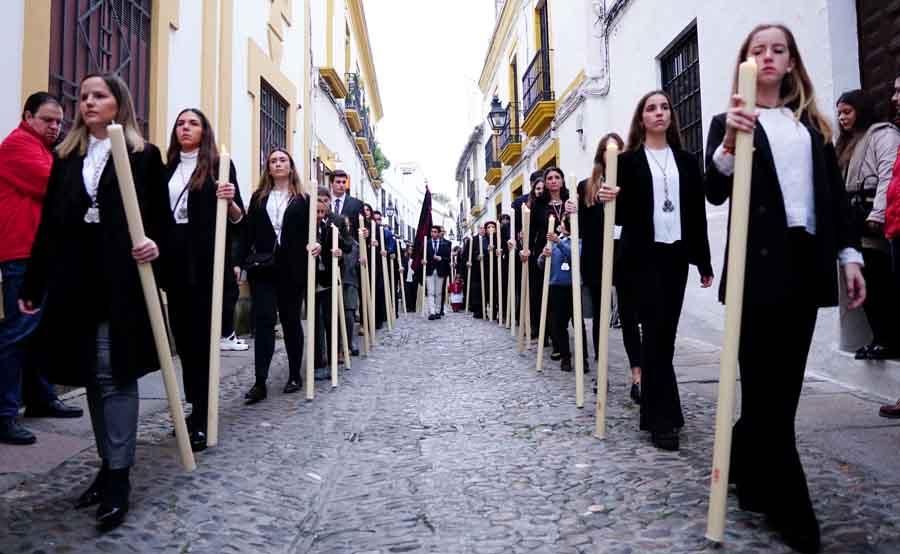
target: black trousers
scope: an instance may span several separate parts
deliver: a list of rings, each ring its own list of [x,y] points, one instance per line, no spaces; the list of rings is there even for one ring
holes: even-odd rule
[[[656,243],[651,250],[652,259],[644,262],[644,268],[640,273],[640,302],[639,315],[643,336],[641,353],[642,369],[642,397],[640,419],[640,429],[655,432],[663,432],[683,427],[684,421],[673,361],[677,328],[681,313],[688,273],[687,255],[679,241],[673,244]]]
[[[415,312],[417,297],[418,287],[418,283],[414,281],[412,282],[408,282],[404,281],[403,286],[405,287],[406,297],[406,312]]]
[[[223,284],[222,326],[221,331],[222,337],[229,337],[235,331],[234,324],[234,316],[236,303],[239,297],[239,289],[237,283],[228,279]]]
[[[571,359],[571,350],[569,342],[568,327],[570,321],[582,326],[584,355],[585,367],[589,366],[587,354],[587,345],[584,321],[578,322],[573,322],[573,295],[572,286],[565,286],[549,285],[548,292],[549,332],[553,349],[560,354],[563,359]]]
[[[176,349],[181,363],[186,400],[192,405],[191,421],[199,425],[198,430],[204,430],[207,419],[209,376],[209,363],[210,345],[209,334],[211,315],[211,293],[210,288],[174,282],[167,292],[170,318]]]
[[[286,264],[279,260],[274,269],[266,275],[250,275],[251,295],[254,307],[255,333],[255,365],[256,383],[262,385],[266,383],[275,347],[275,336],[274,329],[276,322],[280,317],[289,366],[289,379],[301,382],[301,362],[303,351],[303,330],[300,323],[301,291],[288,277]]]
[[[801,392],[808,355],[816,322],[817,308],[808,283],[814,282],[815,246],[813,237],[800,230],[791,230],[789,234],[785,293],[766,302],[744,301],[739,357],[742,396],[741,415],[734,428],[731,463],[730,480],[737,483],[739,496],[751,496],[768,510],[779,515],[791,514],[795,518],[814,517],[805,476],[797,450],[794,423]]]
[[[867,297],[863,307],[869,324],[873,333],[873,343],[890,347],[900,347],[896,322],[896,318],[900,307],[898,300],[900,292],[894,280],[891,269],[891,254],[876,249],[864,248],[862,251],[865,265],[863,272],[866,283]]]
[[[330,367],[331,353],[331,287],[316,292],[316,324],[315,347],[315,356],[314,365],[318,368]],[[337,352],[341,352],[340,344]]]
[[[537,339],[539,334],[543,280],[544,272],[537,266],[536,262],[532,262],[535,258],[533,254],[529,259],[528,267],[529,275],[529,295],[531,326],[531,334],[533,339]]]
[[[633,286],[618,284],[613,291],[617,296],[619,316],[621,325],[624,345],[631,369],[640,366],[641,337],[638,314],[638,300]],[[593,326],[593,339],[595,359],[599,356],[599,336],[601,325],[611,322],[600,322],[600,310],[601,306],[600,295],[601,286],[598,282],[587,286],[593,302],[591,302]]]

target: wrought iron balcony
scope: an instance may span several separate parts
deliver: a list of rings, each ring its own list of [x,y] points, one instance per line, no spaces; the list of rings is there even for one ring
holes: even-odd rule
[[[486,169],[485,179],[489,184],[494,185],[501,179],[501,163],[499,159],[499,139],[497,135],[490,136],[485,145],[485,171]]]
[[[351,130],[356,133],[362,131],[362,122],[361,115],[364,105],[364,91],[360,86],[359,75],[355,73],[347,73],[346,76],[348,84],[348,93],[344,100],[344,109],[348,124]]]
[[[541,49],[536,54],[534,58],[530,63],[523,77],[523,92],[524,118],[523,129],[528,135],[535,136],[546,130],[555,113],[555,95],[551,87],[549,53],[547,49]]]
[[[518,102],[511,102],[506,106],[507,114],[507,123],[500,131],[500,151],[499,158],[502,163],[508,165],[514,164],[521,156],[521,139],[518,106]]]

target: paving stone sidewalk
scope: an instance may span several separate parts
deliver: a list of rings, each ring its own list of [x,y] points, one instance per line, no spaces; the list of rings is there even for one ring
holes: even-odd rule
[[[543,374],[534,373],[534,354],[518,355],[507,330],[460,314],[449,314],[444,320],[428,322],[416,317],[404,318],[367,360],[357,358],[337,390],[320,382],[314,402],[280,392],[286,373],[283,350],[276,355],[268,401],[246,408],[241,397],[254,378],[250,354],[244,368],[223,382],[220,446],[198,455],[199,469],[188,475],[177,466],[168,414],[160,411],[141,420],[137,465],[133,473],[132,510],[125,525],[106,536],[95,533],[92,510],[74,512],[70,503],[89,483],[100,464],[91,450],[0,495],[0,553],[51,552],[276,552],[382,554],[405,552],[474,553],[715,552],[704,538],[714,405],[709,399],[682,388],[686,424],[680,453],[658,452],[637,429],[638,410],[628,399],[624,355],[614,334],[607,439],[600,442],[591,436],[594,423],[589,373],[585,410],[574,407],[574,379],[547,360]],[[800,444],[821,525],[826,553],[884,553],[900,551],[899,485],[883,483],[807,443]],[[758,516],[738,511],[730,497],[725,552],[788,552]],[[691,357],[691,342],[679,345],[679,356]]]

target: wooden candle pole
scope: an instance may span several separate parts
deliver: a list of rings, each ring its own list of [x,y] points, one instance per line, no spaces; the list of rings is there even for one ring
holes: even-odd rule
[[[368,311],[369,306],[368,297],[368,267],[365,243],[363,216],[360,214],[359,219],[360,223],[358,233],[358,239],[361,246],[359,249],[361,262],[360,285],[360,295],[361,299],[360,312],[360,317],[361,327],[363,331],[363,353],[367,355],[370,349],[371,341],[369,326],[370,322]]]
[[[501,240],[501,236],[498,232],[495,243],[496,247],[497,271],[496,270],[497,278],[497,321],[500,326],[505,326],[504,315],[503,291],[502,262],[502,252],[503,246],[500,242]]]
[[[209,352],[209,374],[207,428],[207,444],[212,447],[218,444],[218,425],[220,374],[220,344],[222,320],[223,289],[225,248],[227,225],[227,211],[230,201],[226,199],[218,199],[216,205],[213,272]],[[226,149],[223,145],[220,150],[218,174],[218,182],[229,182],[230,172],[230,157]]]
[[[406,280],[404,279],[400,284],[400,288],[402,303],[401,311],[406,312],[408,309],[407,304],[407,300],[405,292],[405,284]],[[396,260],[399,276],[403,276],[403,271],[401,267],[401,262],[399,256]]]
[[[315,391],[315,365],[316,303],[315,299],[316,281],[316,257],[312,255],[311,249],[317,241],[317,190],[315,185],[307,180],[306,185],[308,197],[308,235],[306,313],[306,343],[305,347],[306,363],[305,396],[308,401],[314,399]]]
[[[522,272],[521,281],[519,313],[519,335],[518,350],[521,354],[530,344],[530,336],[525,335],[530,321],[530,314],[528,306],[528,299],[529,295],[528,286],[528,262],[524,260],[521,264]],[[521,209],[523,226],[522,233],[522,250],[527,250],[529,245],[530,219],[530,210],[527,205],[523,204]]]
[[[515,307],[515,273],[517,250],[515,246],[516,239],[515,218],[515,214],[513,213],[510,220],[510,239],[513,244],[509,248],[509,260],[507,290],[508,288],[507,303],[508,308],[507,315],[507,321],[511,337],[515,339],[517,331]]]
[[[576,384],[576,408],[583,408],[584,404],[584,343],[582,309],[581,282],[579,219],[577,210],[569,215],[571,236],[570,237],[570,250],[572,281],[573,319],[575,372]],[[573,187],[570,198],[577,206],[579,201],[577,187]],[[573,174],[570,178],[570,183],[577,183]]]
[[[721,543],[723,539],[726,513],[726,502],[732,438],[732,424],[735,408],[735,394],[743,301],[750,194],[753,154],[753,133],[737,132],[735,149],[735,166],[731,199],[731,217],[728,242],[729,248],[727,272],[725,338],[721,357],[712,473],[706,538]],[[756,106],[757,65],[752,57],[739,66],[739,82],[738,91],[744,101],[744,109],[753,112]]]
[[[467,311],[473,312],[472,303],[470,298],[471,282],[471,271],[472,255],[474,248],[474,238],[470,236],[470,241],[468,251],[468,257],[466,279],[466,290],[465,303],[469,310]]]
[[[150,321],[165,387],[170,414],[175,429],[177,445],[182,465],[188,471],[193,471],[196,466],[189,440],[177,378],[174,370],[173,361],[153,271],[151,263],[136,264]],[[111,141],[111,151],[132,245],[140,245],[146,240],[142,219],[135,188],[123,130],[120,124],[111,124],[107,128]]]
[[[340,323],[340,333],[342,341],[342,346],[345,369],[351,369],[352,365],[351,360],[351,356],[349,346],[349,341],[346,316],[344,305],[344,299],[342,279],[338,278],[338,308]]]
[[[480,269],[479,273],[481,289],[481,293],[482,315],[483,319],[487,319],[487,310],[486,297],[484,273],[484,260],[483,238],[480,234],[477,235],[479,247],[479,267]]]
[[[377,311],[377,262],[378,258],[375,243],[377,242],[376,227],[374,219],[370,219],[370,261],[371,259],[370,288],[371,300],[373,320],[374,322]]]
[[[494,255],[495,241],[494,239],[495,233],[488,230],[489,238],[489,249],[488,253],[489,269],[489,276],[488,283],[489,287],[488,292],[488,302],[487,307],[489,312],[486,319],[489,321],[493,321],[494,302],[494,287],[495,283],[494,278]]]
[[[380,255],[382,270],[382,284],[383,292],[385,299],[386,319],[388,330],[393,330],[393,311],[391,307],[391,298],[390,289],[388,284],[389,272],[386,254]],[[384,226],[380,226],[380,244],[381,250],[386,252],[386,248]]]
[[[331,360],[331,383],[333,388],[338,387],[338,362],[337,364],[339,338],[338,329],[339,318],[338,311],[338,275],[339,269],[338,258],[332,251],[331,262],[331,318],[330,322],[331,340],[330,348]],[[333,224],[331,224],[331,249],[335,250],[339,248],[338,241],[338,228]]]
[[[539,327],[539,334],[537,348],[537,363],[536,370],[541,373],[543,366],[543,352],[546,329],[546,321],[548,304],[549,286],[551,271],[551,267],[552,255],[544,259],[544,270]],[[555,232],[555,226],[556,222],[555,217],[551,215],[549,217],[548,232]]]
[[[608,376],[609,344],[609,326],[611,307],[611,300],[614,254],[614,233],[616,206],[615,200],[604,203],[604,214],[600,296],[597,300],[600,304],[599,319],[594,321],[593,325],[599,325],[595,427],[594,436],[599,439],[605,438]],[[605,179],[606,186],[617,187],[617,168],[619,151],[618,146],[610,140],[605,153],[606,170]]]

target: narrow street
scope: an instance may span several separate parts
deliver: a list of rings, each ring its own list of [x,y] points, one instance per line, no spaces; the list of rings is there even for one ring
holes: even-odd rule
[[[462,314],[449,314],[443,321],[429,322],[417,316],[404,317],[369,358],[357,358],[337,390],[320,382],[314,402],[279,392],[286,374],[284,352],[278,350],[268,400],[251,407],[243,407],[242,396],[252,380],[252,351],[227,358],[240,368],[223,382],[221,443],[198,456],[198,470],[188,475],[177,465],[168,414],[160,410],[142,417],[130,515],[122,527],[104,536],[96,534],[91,508],[75,513],[71,501],[89,484],[99,464],[92,445],[48,473],[28,475],[18,485],[0,492],[0,550],[3,554],[49,552],[276,552],[385,554],[399,552],[477,553],[676,552],[713,551],[704,539],[708,474],[711,456],[714,383],[691,377],[717,367],[717,348],[696,339],[681,339],[675,363],[683,379],[682,398],[687,422],[678,454],[658,451],[637,430],[637,408],[628,400],[624,356],[617,330],[612,335],[609,429],[605,442],[592,438],[594,415],[589,373],[585,410],[575,409],[573,375],[561,373],[549,359],[542,374],[534,372],[534,352],[519,356],[507,330]],[[865,466],[836,456],[814,440],[803,440],[804,416],[800,416],[801,450],[822,528],[824,551],[887,553],[900,550],[900,484],[880,482]],[[739,511],[730,498],[726,552],[788,552],[759,516]],[[804,397],[838,399],[851,393],[861,406],[858,414],[832,412],[833,417],[849,421],[871,411],[878,401],[813,378],[807,385]],[[870,445],[890,453],[890,445]]]

